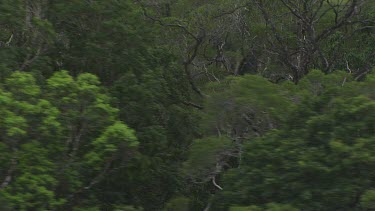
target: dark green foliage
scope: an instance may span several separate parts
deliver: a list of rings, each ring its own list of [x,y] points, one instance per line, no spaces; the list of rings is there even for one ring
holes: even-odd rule
[[[303,210],[360,210],[362,203],[371,206],[368,202],[360,202],[361,198],[371,197],[369,192],[374,186],[375,179],[373,170],[375,166],[374,160],[375,108],[374,100],[369,98],[366,91],[356,92],[352,89],[349,94],[346,88],[334,83],[335,79],[339,79],[341,75],[333,76],[324,76],[316,72],[305,78],[300,87],[308,85],[308,93],[305,97],[281,124],[281,128],[269,132],[264,137],[249,141],[245,146],[241,166],[226,173],[224,179],[224,190],[218,195],[217,204],[228,206],[232,204],[245,205],[262,205],[273,202],[288,204]],[[346,85],[362,86],[362,83],[350,82]],[[311,87],[316,87],[312,92]]]
[[[375,3],[371,1],[353,0],[344,1],[308,0],[304,1],[226,0],[134,0],[2,0],[0,4],[0,210],[240,210],[264,211],[325,210],[374,210],[374,122],[375,76],[372,72],[374,67],[375,39],[374,35]]]

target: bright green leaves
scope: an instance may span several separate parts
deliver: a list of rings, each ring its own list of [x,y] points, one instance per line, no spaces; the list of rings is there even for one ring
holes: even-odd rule
[[[75,106],[77,106],[79,102],[78,101],[79,97],[77,91],[78,91],[78,87],[76,82],[74,78],[66,71],[60,71],[55,73],[54,73],[52,77],[47,80],[47,95],[51,100],[52,103],[56,106],[63,110],[64,112],[70,110],[79,109]]]
[[[0,90],[0,115],[1,113],[0,122],[0,128],[3,128],[3,137],[4,141],[10,139],[19,138],[27,133],[28,122],[32,121],[31,117],[38,114],[38,105],[39,103],[37,99],[40,93],[40,88],[36,84],[35,80],[31,74],[27,73],[15,72],[7,79],[5,84],[4,89]]]
[[[71,196],[80,191],[82,185],[99,183],[105,172],[110,170],[108,166],[115,169],[114,162],[124,157],[131,158],[135,151],[138,144],[133,130],[117,119],[118,110],[110,105],[111,98],[105,92],[96,76],[87,73],[78,75],[75,79],[66,71],[59,71],[46,81],[45,87],[38,86],[34,77],[29,73],[15,72],[5,80],[5,84],[0,90],[0,128],[1,132],[0,143],[0,182],[7,178],[0,191],[1,198],[11,207],[18,210],[48,210],[55,209],[71,200]],[[105,169],[100,178],[94,175],[99,171]],[[90,168],[84,169],[88,163],[90,163]]]
[[[72,92],[70,94],[70,90],[75,89],[76,89],[75,84],[73,77],[69,75],[70,74],[66,71],[60,71],[55,73],[52,77],[47,80],[47,87],[51,93],[51,97],[58,97],[71,94],[72,95],[76,93]],[[58,100],[62,100],[60,99],[55,99]]]
[[[51,78],[47,80],[47,96],[51,103],[58,108],[62,113],[60,118],[67,124],[76,124],[80,122],[84,124],[89,128],[93,128],[102,129],[115,121],[118,110],[110,105],[111,98],[105,94],[104,90],[99,87],[100,83],[97,77],[88,73],[81,74],[75,79],[69,75],[67,71],[59,71],[52,76]],[[107,118],[103,118],[104,115]]]
[[[99,138],[95,141],[93,143],[94,146],[100,148],[107,148],[102,145],[105,142],[110,142],[114,145],[118,145],[125,144],[129,147],[132,148],[137,146],[139,142],[136,142],[136,138],[134,134],[134,131],[121,122],[117,122],[111,126],[109,126]]]
[[[52,208],[53,204],[58,204],[59,199],[55,199],[55,194],[53,190],[56,186],[57,182],[54,175],[55,167],[49,156],[56,151],[50,150],[60,143],[51,144],[51,137],[57,140],[61,126],[57,119],[59,113],[58,109],[54,108],[49,102],[41,98],[41,90],[32,75],[28,73],[14,72],[6,81],[4,87],[5,91],[1,90],[0,97],[1,101],[0,110],[1,115],[0,120],[0,126],[2,133],[1,141],[7,152],[5,155],[1,152],[5,165],[0,167],[5,170],[0,172],[1,180],[6,177],[10,178],[9,182],[4,186],[5,190],[1,191],[2,198],[8,202],[9,206],[19,210],[40,209],[48,209]]]
[[[80,74],[77,78],[77,83],[79,92],[81,97],[87,96],[91,96],[98,92],[99,92],[100,88],[98,86],[100,83],[98,78],[94,75],[87,73],[82,73],[84,74]]]
[[[18,162],[17,169],[17,175],[9,186],[4,190],[3,195],[14,209],[20,210],[41,209],[49,210],[64,201],[61,199],[56,199],[54,191],[57,184],[56,178],[54,174],[56,166],[48,158],[50,153],[47,148],[37,141],[31,141],[21,145],[17,153],[17,158]]]
[[[11,112],[9,112],[5,114],[3,122],[4,127],[8,129],[7,130],[6,135],[9,137],[21,136],[26,134],[26,132],[24,128],[26,128],[26,120],[22,117],[18,116]]]
[[[40,87],[36,84],[36,80],[35,79],[31,74],[20,72],[15,72],[7,79],[5,84],[8,90],[13,94],[16,99],[21,100],[26,100],[33,97],[37,97],[40,93]]]
[[[105,129],[101,136],[91,143],[94,147],[93,151],[86,155],[86,160],[87,158],[89,164],[93,165],[98,166],[98,163],[105,161],[114,155],[118,155],[119,152],[124,153],[134,151],[135,147],[137,147],[139,143],[137,141],[133,130],[121,122],[115,122],[114,124]]]

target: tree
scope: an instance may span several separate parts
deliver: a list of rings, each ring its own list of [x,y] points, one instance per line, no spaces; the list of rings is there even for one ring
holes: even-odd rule
[[[74,207],[78,196],[82,200],[85,192],[108,176],[117,168],[121,168],[133,155],[138,144],[134,135],[134,131],[118,120],[116,116],[118,111],[109,104],[110,98],[104,94],[96,77],[90,74],[81,74],[75,79],[64,70],[56,73],[48,80],[45,89],[37,85],[34,77],[28,73],[14,72],[6,81],[1,90],[1,128],[2,132],[1,143],[1,150],[2,170],[0,174],[2,179],[1,188],[1,198],[14,209],[22,210],[37,209],[55,209],[61,206]]]
[[[314,130],[318,134],[303,138],[301,151],[311,149],[303,141],[328,139],[333,122],[352,134],[368,120],[355,120],[352,128],[342,123],[348,121],[345,117],[332,115],[333,107],[353,111],[374,99],[374,77],[370,74],[374,66],[374,20],[375,2],[363,0],[278,0],[207,0],[203,1],[191,0],[109,0],[105,1],[91,0],[2,0],[0,9],[0,210],[204,210],[216,209],[263,210],[287,210],[300,209],[300,204],[289,201],[271,200],[264,202],[247,202],[238,199],[230,175],[239,173],[235,169],[247,168],[248,143],[271,136],[287,142]],[[372,188],[357,197],[362,209],[372,209]],[[334,136],[347,133],[336,128]],[[248,175],[240,175],[236,180],[245,181]],[[332,146],[340,146],[342,140],[336,140]],[[273,156],[288,154],[287,149]],[[302,157],[303,162],[316,160]],[[295,136],[288,134],[286,130],[296,132]],[[241,197],[251,197],[246,192]],[[277,147],[276,139],[271,145]]]
[[[277,82],[284,80],[291,80],[296,83],[312,69],[320,69],[327,73],[339,68],[346,68],[357,76],[367,74],[371,68],[370,61],[362,60],[361,64],[367,62],[368,66],[358,65],[356,59],[371,59],[372,51],[371,45],[366,45],[372,39],[374,18],[372,11],[373,4],[369,1],[337,1],[315,0],[299,1],[295,0],[271,1],[209,1],[199,2],[182,0],[172,3],[168,1],[140,1],[144,8],[145,16],[156,23],[165,27],[168,42],[176,40],[171,50],[181,56],[181,63],[193,90],[201,96],[205,95],[201,90],[202,81],[218,81],[229,75],[242,75],[246,73],[259,74]],[[358,47],[365,44],[368,51],[363,52]],[[167,4],[168,13],[164,13]],[[362,42],[364,37],[367,42]]]
[[[268,203],[282,203],[289,204],[299,209],[310,210],[360,210],[366,193],[374,187],[374,157],[371,152],[374,151],[374,114],[375,105],[370,93],[361,87],[367,85],[356,82],[349,82],[347,88],[341,86],[334,80],[341,78],[336,76],[324,76],[315,71],[300,82],[300,86],[308,88],[305,97],[289,115],[283,120],[279,129],[270,131],[263,137],[251,140],[245,144],[241,166],[226,173],[223,180],[223,191],[219,193],[216,202],[219,209],[235,204],[240,205],[253,205],[262,206]],[[372,81],[371,77],[368,82]]]

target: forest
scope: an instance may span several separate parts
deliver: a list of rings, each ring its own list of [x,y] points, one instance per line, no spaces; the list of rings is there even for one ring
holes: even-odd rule
[[[266,211],[375,211],[375,0],[0,0],[0,211]]]

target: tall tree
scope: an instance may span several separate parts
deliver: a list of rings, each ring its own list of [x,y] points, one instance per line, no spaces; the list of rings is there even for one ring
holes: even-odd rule
[[[134,135],[134,131],[118,120],[116,116],[118,111],[109,104],[110,99],[99,86],[98,78],[90,74],[79,75],[76,80],[65,71],[55,73],[47,82],[47,86],[42,88],[37,85],[33,76],[28,73],[14,72],[6,81],[1,92],[1,110],[2,114],[1,123],[2,136],[1,141],[2,159],[1,182],[1,198],[14,209],[20,210],[41,209],[54,209],[65,205],[67,209],[75,206],[77,199],[84,200],[86,192],[118,168],[127,163],[131,157],[138,144]]]

